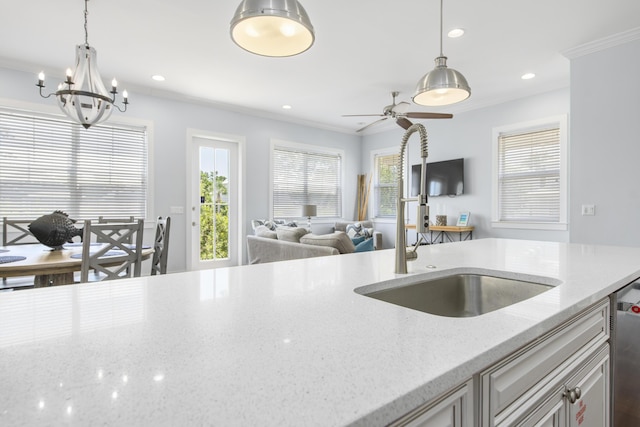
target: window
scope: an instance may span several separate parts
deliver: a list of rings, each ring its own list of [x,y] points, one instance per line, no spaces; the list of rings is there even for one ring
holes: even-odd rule
[[[398,166],[400,159],[399,153],[393,154],[386,154],[378,153],[374,155],[374,214],[376,218],[395,218],[397,206],[397,197],[398,193],[397,184],[400,172]]]
[[[317,217],[340,218],[342,214],[342,152],[325,151],[321,148],[282,142],[273,142],[272,147],[272,190],[273,218],[282,218],[301,217],[301,209],[303,204],[312,204],[317,206]]]
[[[0,215],[18,219],[31,219],[60,209],[75,219],[91,219],[99,216],[114,217],[132,216],[145,218],[147,211],[147,134],[146,127],[122,125],[96,125],[87,129],[54,115],[47,115],[0,108]]]
[[[567,214],[566,202],[567,196],[566,115],[543,120],[494,129],[493,223],[493,227],[566,230]]]

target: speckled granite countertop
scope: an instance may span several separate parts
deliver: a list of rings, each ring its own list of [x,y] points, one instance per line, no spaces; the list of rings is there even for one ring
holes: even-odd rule
[[[640,276],[640,249],[512,240],[484,239],[421,247],[418,260],[409,264],[410,276],[442,274],[449,269],[481,269],[505,271],[512,275],[541,275],[561,285],[528,300],[475,318],[445,318],[407,309],[356,294],[357,287],[395,278],[393,250],[176,274],[117,281],[0,293],[0,425],[128,425],[304,426],[383,425],[453,387],[592,304]]]

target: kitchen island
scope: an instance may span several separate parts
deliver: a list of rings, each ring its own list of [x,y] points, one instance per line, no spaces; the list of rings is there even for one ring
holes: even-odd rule
[[[0,425],[144,425],[305,426],[384,425],[448,391],[640,276],[640,248],[629,248],[497,239],[478,240],[419,247],[419,260],[409,263],[409,275],[394,275],[394,250],[388,250],[95,283],[0,293]],[[397,278],[405,281],[420,274],[426,277],[463,269],[545,277],[558,286],[527,300],[477,317],[452,318],[426,314],[354,293],[355,288]]]

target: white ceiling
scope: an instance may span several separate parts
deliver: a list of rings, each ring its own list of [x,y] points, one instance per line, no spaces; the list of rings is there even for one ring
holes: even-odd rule
[[[306,53],[288,58],[266,58],[250,54],[236,46],[229,37],[229,22],[241,0],[90,0],[89,5],[89,43],[97,50],[101,74],[107,83],[116,75],[122,89],[129,88],[133,108],[136,92],[175,96],[205,101],[220,106],[348,132],[352,132],[375,119],[371,117],[344,118],[343,114],[378,114],[391,100],[390,91],[400,91],[399,101],[410,101],[417,81],[434,66],[433,60],[439,53],[439,0],[301,0],[316,30],[316,42]],[[471,98],[454,106],[435,108],[413,106],[409,111],[461,112],[517,98],[569,86],[569,61],[562,53],[579,46],[625,32],[635,39],[640,33],[640,0],[445,0],[444,5],[444,30],[462,26],[467,33],[459,39],[444,38],[444,54],[449,58],[448,65],[464,74],[472,89]],[[83,0],[45,0],[5,1],[0,18],[0,66],[33,72],[35,85],[37,72],[44,70],[48,75],[48,88],[53,89],[74,60],[74,46],[84,42]],[[526,72],[534,72],[538,77],[526,81],[519,79]],[[166,81],[159,83],[150,79],[153,74],[164,74]],[[370,131],[379,131],[387,126],[373,126]],[[288,103],[294,108],[286,111],[280,107]],[[30,85],[24,91],[36,91]]]

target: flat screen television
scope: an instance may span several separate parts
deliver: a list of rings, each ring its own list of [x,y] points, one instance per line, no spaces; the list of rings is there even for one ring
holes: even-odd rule
[[[426,188],[428,197],[443,196],[454,196],[463,194],[464,190],[464,158],[427,163],[426,174]],[[411,192],[411,196],[414,197],[418,195],[420,187],[420,164],[412,165]]]

